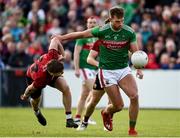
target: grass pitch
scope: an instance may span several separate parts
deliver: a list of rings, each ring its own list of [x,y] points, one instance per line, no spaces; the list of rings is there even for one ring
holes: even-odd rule
[[[42,112],[46,118],[48,123],[45,127],[40,125],[37,121],[31,109],[32,108],[0,108],[0,137],[58,137],[128,137],[127,133],[128,129],[128,110],[124,110],[114,116],[113,123],[114,128],[112,132],[107,132],[103,130],[103,126],[102,121],[100,114],[100,109],[96,110],[93,115],[93,119],[97,121],[97,125],[89,125],[86,131],[80,132],[75,129],[71,128],[65,128],[65,117],[63,109],[42,109]],[[146,110],[140,109],[139,116],[137,125],[137,129],[140,137],[180,137],[180,110]],[[75,113],[75,110],[72,111]]]

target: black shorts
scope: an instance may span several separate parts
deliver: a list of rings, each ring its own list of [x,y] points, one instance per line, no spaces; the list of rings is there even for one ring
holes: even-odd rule
[[[100,84],[98,75],[97,73],[95,81],[93,85],[93,89],[96,90],[103,90],[103,89]]]
[[[33,93],[29,96],[34,99],[35,99],[40,97],[42,92],[42,89],[44,88],[39,88],[41,89],[38,89]],[[49,85],[49,86],[54,87],[55,87],[55,83],[58,78],[59,77],[55,77],[51,82]],[[31,85],[33,81],[30,77],[26,77],[26,81],[27,85]]]

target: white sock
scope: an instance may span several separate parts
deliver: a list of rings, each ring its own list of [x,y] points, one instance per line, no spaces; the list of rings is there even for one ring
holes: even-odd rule
[[[72,114],[66,114],[66,119],[71,119],[72,118]]]

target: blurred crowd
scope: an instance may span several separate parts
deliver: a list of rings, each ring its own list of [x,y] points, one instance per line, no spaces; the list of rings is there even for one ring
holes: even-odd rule
[[[117,5],[125,8],[125,23],[133,28],[137,33],[137,41],[140,48],[141,49],[147,52],[149,59],[148,65],[145,67],[148,69],[180,69],[180,12],[179,1],[173,0],[158,0],[154,1],[146,0],[0,0],[0,68],[25,68],[40,56],[47,51],[51,35],[56,34],[63,34],[76,31],[81,31],[86,29],[86,19],[91,16],[96,16],[100,25],[104,24],[104,20],[108,18],[108,11],[112,6]],[[73,69],[73,54],[75,41],[63,42],[66,55],[65,65],[65,69]]]

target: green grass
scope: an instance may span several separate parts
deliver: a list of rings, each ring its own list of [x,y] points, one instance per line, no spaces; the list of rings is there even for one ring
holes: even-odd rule
[[[92,125],[88,126],[87,130],[82,132],[76,131],[75,129],[65,128],[65,117],[63,109],[42,109],[42,112],[45,116],[48,122],[48,125],[44,127],[44,126],[39,125],[31,109],[32,108],[0,108],[0,137],[10,136],[23,137],[45,137],[43,136],[50,137],[128,137],[127,133],[128,129],[128,110],[124,110],[114,116],[114,120],[113,122],[114,128],[112,132],[104,132],[100,113],[100,109],[98,109],[94,112],[93,117],[97,122],[97,125],[92,126]],[[180,110],[140,110],[137,126],[137,129],[140,137],[176,137],[180,136]],[[75,110],[72,111],[75,113]]]

